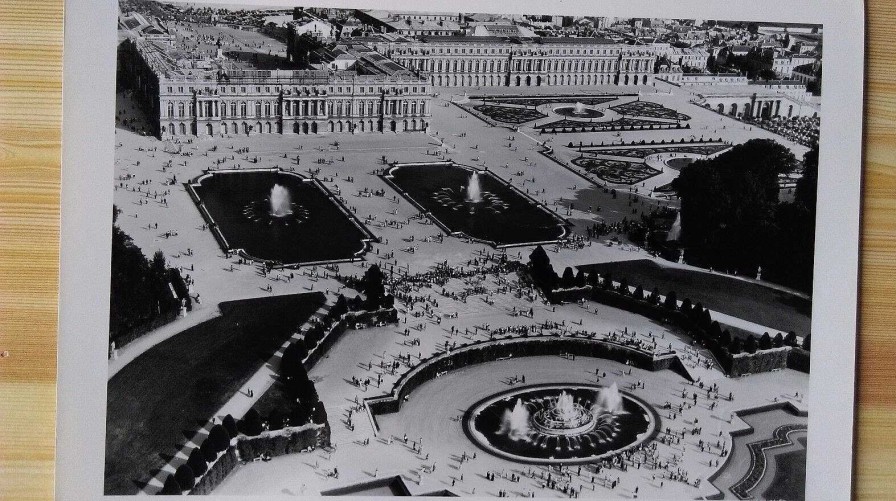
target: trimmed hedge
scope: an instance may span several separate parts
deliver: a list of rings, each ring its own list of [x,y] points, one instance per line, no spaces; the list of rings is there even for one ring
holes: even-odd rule
[[[810,373],[810,352],[801,348],[794,347],[789,350],[787,361],[787,367],[799,371],[806,373]]]
[[[310,447],[326,447],[330,445],[330,428],[328,424],[318,425],[311,424],[298,427],[285,428],[281,430],[264,432],[256,437],[240,437],[236,445],[239,456],[245,461],[249,461],[264,454],[269,454],[274,457],[297,452]]]
[[[196,484],[190,492],[191,495],[208,495],[236,468],[239,463],[237,456],[235,447],[229,447],[211,466],[206,473],[198,480]]]
[[[158,495],[183,495],[183,490],[176,480],[174,475],[169,475],[167,478],[161,491],[158,492]]]
[[[199,448],[194,448],[191,452],[188,459],[187,463],[190,467],[195,476],[201,476],[207,471],[208,465],[206,461]]]
[[[756,351],[753,353],[744,353],[730,356],[729,368],[728,369],[730,375],[737,376],[766,372],[787,367],[787,362],[790,348],[783,347],[766,350]],[[755,336],[750,338],[755,340]]]
[[[606,305],[622,309],[662,322],[673,324],[686,332],[693,338],[711,351],[728,375],[735,377],[748,374],[788,368],[789,351],[788,347],[765,350],[759,349],[759,340],[752,336],[748,338],[746,344],[739,338],[734,338],[729,345],[721,341],[727,337],[719,328],[717,323],[712,321],[709,311],[699,303],[691,307],[691,300],[685,297],[679,310],[670,310],[667,304],[657,304],[655,290],[651,298],[641,300],[606,286],[592,289],[591,299]],[[744,349],[749,353],[740,353]]]
[[[191,467],[186,463],[179,465],[174,474],[174,477],[178,484],[184,490],[188,490],[193,488],[195,483],[195,475]]]

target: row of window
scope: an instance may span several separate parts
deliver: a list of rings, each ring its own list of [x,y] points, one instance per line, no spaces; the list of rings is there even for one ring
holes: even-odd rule
[[[357,131],[361,132],[388,131],[393,132],[423,130],[427,127],[427,121],[412,119],[399,122],[392,120],[387,122],[370,120],[353,122],[349,121],[329,121],[327,125],[321,124],[321,128],[329,132],[350,132]],[[238,123],[221,122],[219,128],[220,134],[257,134],[284,133],[282,124],[268,122],[251,124],[246,122]],[[174,136],[190,134],[197,135],[197,128],[194,123],[188,128],[185,123],[170,123],[161,127],[162,134],[168,136]],[[296,134],[316,134],[320,131],[317,122],[307,122],[301,123],[295,122],[292,127],[292,132]],[[203,128],[198,128],[211,137],[215,132],[213,124],[206,124]]]
[[[293,100],[285,102],[285,114],[293,116],[315,116],[321,114],[322,108],[326,107],[326,114],[332,116],[350,116],[354,114],[352,101],[348,100],[340,101],[326,101],[323,105],[319,105],[317,101],[309,101]],[[424,101],[393,101],[382,102],[378,101],[358,101],[354,108],[359,116],[374,116],[382,112],[392,115],[412,115],[425,114],[426,106]],[[221,118],[250,116],[249,111],[254,109],[254,117],[274,117],[279,115],[278,109],[278,103],[269,101],[241,102],[220,103],[220,114]],[[184,102],[167,102],[167,117],[192,117],[191,106]],[[212,117],[216,115],[214,101],[198,101],[197,106],[198,117]]]
[[[617,61],[609,59],[595,60],[514,60],[512,70],[517,71],[546,71],[569,72],[612,72],[617,70]],[[418,59],[398,62],[417,69],[439,72],[507,72],[507,60],[443,60],[429,61],[429,67],[426,66],[426,61]],[[622,60],[622,71],[647,71],[651,69],[649,60]]]
[[[378,92],[383,92],[384,88],[383,86],[376,87],[372,86],[359,86],[355,88],[358,93],[365,94],[365,88],[367,93],[374,93],[376,88]],[[416,86],[404,86],[402,90],[406,93],[410,92],[417,93],[426,93],[427,88],[424,86],[420,87]],[[336,93],[352,92],[352,87],[336,86]],[[221,95],[228,93],[225,85],[218,89]],[[247,87],[241,85],[239,94],[247,94]],[[272,93],[272,87],[270,86],[264,86],[264,93]],[[205,87],[204,92],[211,95],[214,89],[210,87]],[[229,93],[233,94],[237,93],[237,86],[231,86]],[[174,88],[172,85],[167,88],[167,94],[174,94]],[[185,87],[181,86],[176,88],[178,93],[183,94]],[[255,86],[255,93],[262,93],[261,86]],[[280,86],[273,86],[273,92],[280,92]],[[196,88],[190,85],[187,92],[192,93]],[[334,92],[334,86],[329,86],[329,92]],[[300,92],[298,88],[294,88],[296,93]],[[307,87],[302,92],[308,93]],[[391,90],[394,91],[398,88],[392,87]]]
[[[480,48],[432,47],[432,53],[437,54],[508,54],[514,49],[510,48]],[[567,49],[563,49],[538,49],[542,54],[551,55],[583,55],[587,54],[598,55],[618,55],[621,49]],[[420,50],[430,46],[420,46],[413,49],[405,49],[399,53],[407,53],[411,50]]]

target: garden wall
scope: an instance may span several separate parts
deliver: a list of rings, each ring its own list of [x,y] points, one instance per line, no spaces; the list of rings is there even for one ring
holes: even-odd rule
[[[241,434],[231,441],[230,445],[224,453],[220,455],[204,474],[196,480],[196,485],[189,491],[190,495],[208,495],[239,465],[240,461],[249,461],[265,453],[275,456],[296,452],[311,446],[330,446],[330,428],[328,423],[323,425],[313,424],[308,424],[298,427],[289,427],[274,431],[266,431],[257,436],[250,437]]]
[[[699,325],[681,311],[668,309],[663,304],[654,304],[646,300],[639,300],[631,296],[600,288],[593,288],[592,299],[606,305],[623,309],[662,322],[671,323],[684,330],[711,351],[728,375],[733,377],[788,368],[809,372],[809,352],[801,349],[801,353],[790,354],[794,349],[788,346],[764,350],[758,350],[754,353],[741,353],[733,355],[715,339],[711,338]]]
[[[405,374],[396,382],[390,394],[386,396],[373,398],[366,401],[372,415],[396,412],[400,409],[401,403],[412,391],[425,382],[436,377],[441,373],[471,365],[515,357],[573,354],[580,356],[601,358],[629,364],[635,367],[652,371],[667,369],[675,371],[692,382],[692,378],[676,355],[672,354],[656,357],[649,353],[624,345],[601,340],[579,337],[553,336],[524,336],[483,342],[464,346],[452,352],[438,355],[425,360]]]
[[[766,350],[759,350],[754,353],[741,353],[733,355],[729,355],[728,365],[727,369],[730,376],[737,377],[744,375],[765,372],[787,368],[788,355],[791,348],[786,346],[779,348],[774,348]]]
[[[297,427],[287,427],[279,430],[265,431],[259,435],[250,437],[243,435],[239,436],[236,443],[236,449],[242,461],[249,461],[266,453],[272,456],[279,456],[301,451],[312,446],[317,447],[328,447],[330,443],[330,427],[328,423],[322,424],[311,423]]]
[[[791,369],[806,373],[810,373],[810,352],[798,347],[794,347],[788,352],[787,367]]]
[[[392,323],[397,322],[397,311],[394,307],[372,311],[368,311],[364,310],[355,312],[349,312],[342,315],[340,319],[333,323],[330,329],[315,347],[309,349],[308,355],[303,362],[306,371],[310,371],[314,366],[342,336],[347,330],[354,329],[358,323],[369,325],[375,325],[378,323]]]

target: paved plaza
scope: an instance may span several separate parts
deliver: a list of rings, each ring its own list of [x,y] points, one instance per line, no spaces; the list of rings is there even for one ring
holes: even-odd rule
[[[180,312],[110,345],[106,494],[164,494],[228,415],[242,423],[226,454],[233,454],[260,406],[264,423],[283,408],[317,405],[294,395],[297,367],[323,405],[323,420],[289,426],[316,430],[319,443],[277,451],[243,449],[231,472],[216,455],[202,487],[216,495],[305,496],[347,492],[429,494],[507,497],[726,499],[800,495],[804,481],[791,479],[804,467],[809,378],[807,351],[804,371],[790,369],[790,348],[769,344],[789,334],[808,348],[811,297],[761,279],[761,267],[749,277],[688,264],[680,243],[682,201],[671,186],[692,161],[716,159],[753,139],[771,139],[798,160],[806,155],[817,103],[798,109],[799,127],[753,120],[798,98],[761,90],[762,103],[724,102],[704,87],[666,83],[654,54],[604,39],[545,36],[506,65],[500,36],[472,74],[453,75],[459,37],[403,38],[345,35],[352,43],[324,46],[296,33],[307,23],[239,29],[195,12],[162,29],[138,16],[127,18],[166,42],[132,34],[120,44],[122,73],[137,82],[159,77],[148,107],[145,87],[122,85],[118,92],[113,180],[116,226],[145,257],[152,273],[179,271],[178,279],[165,282]],[[694,300],[734,342],[766,340],[778,363],[774,370],[757,363],[734,374],[716,346],[697,336],[711,325],[682,308]],[[477,420],[495,402],[503,444],[478,442]],[[650,252],[628,230],[665,218],[669,220]],[[543,254],[569,287],[545,288],[536,276],[535,260]],[[768,192],[793,201],[798,169],[784,182],[774,176]],[[520,74],[573,55],[578,59],[545,78]],[[252,315],[290,301],[294,310],[267,322]],[[638,424],[626,431],[616,418],[639,405]],[[599,294],[598,269],[605,288],[629,284],[621,299]],[[421,59],[417,44],[438,48],[438,57]],[[330,337],[311,342],[311,332],[324,327]],[[641,286],[654,303],[631,299]],[[318,11],[293,13],[322,24]],[[564,387],[555,397],[528,397]],[[208,348],[205,359],[189,355]]]
[[[805,410],[808,375],[789,370],[728,380],[707,351],[694,349],[688,337],[674,329],[628,312],[596,304],[552,306],[510,293],[519,286],[513,277],[488,278],[484,281],[452,279],[441,289],[424,293],[439,297],[435,315],[419,317],[420,308],[399,304],[399,325],[349,332],[309,373],[330,415],[333,449],[283,456],[238,467],[215,492],[223,494],[308,495],[380,477],[402,475],[415,493],[446,489],[461,495],[497,495],[502,489],[514,496],[568,496],[562,490],[547,488],[544,475],[559,473],[541,466],[521,465],[484,453],[464,435],[459,417],[477,400],[508,388],[508,380],[525,373],[528,384],[551,382],[616,384],[624,390],[640,382],[645,387],[629,390],[655,407],[660,417],[660,439],[687,430],[685,440],[655,441],[654,459],[666,468],[582,470],[570,467],[567,483],[584,497],[624,497],[643,496],[701,497],[717,491],[708,479],[726,463],[722,451],[731,449],[731,432],[741,425],[732,412],[788,400]],[[533,247],[515,247],[503,251],[455,237],[438,238],[440,229],[418,218],[418,211],[377,176],[387,163],[450,161],[488,170],[574,223],[617,223],[632,213],[571,169],[541,154],[544,143],[554,148],[560,161],[570,161],[578,152],[559,143],[625,144],[647,136],[656,143],[710,139],[730,144],[768,134],[688,103],[688,93],[659,86],[641,89],[643,99],[689,114],[690,130],[631,131],[545,135],[523,125],[517,130],[492,126],[456,105],[465,95],[455,89],[438,89],[429,134],[322,135],[298,138],[236,135],[222,138],[163,141],[118,128],[114,201],[120,212],[118,223],[147,254],[159,250],[193,282],[191,293],[198,300],[190,314],[126,347],[110,363],[110,375],[166,337],[214,315],[220,301],[321,290],[332,301],[345,287],[319,266],[260,274],[258,265],[225,255],[182,184],[209,170],[279,168],[320,179],[378,238],[362,262],[338,264],[340,275],[361,275],[370,264],[411,275],[429,271],[438,262],[459,269],[471,269],[488,255],[504,253],[511,259],[525,261]],[[424,358],[441,351],[445,342],[471,342],[488,339],[486,330],[552,322],[596,333],[627,331],[658,339],[687,358],[692,374],[707,386],[718,384],[722,395],[735,394],[735,401],[698,399],[697,405],[687,403],[696,386],[673,372],[626,371],[625,364],[594,358],[529,357],[470,366],[423,384],[398,413],[376,416],[375,422],[360,413],[346,420],[356,401],[388,391],[399,376],[377,368],[379,363],[407,356]],[[550,257],[555,268],[615,261],[656,258],[626,242],[611,247],[596,239],[579,248],[551,247]],[[670,174],[630,195],[639,208],[676,207],[677,201],[651,196],[653,188],[674,178]],[[363,392],[349,381],[382,374],[382,383]],[[475,287],[477,291],[462,302],[450,297]],[[405,435],[424,444],[417,450],[403,441]],[[120,95],[120,109],[133,110],[126,95]],[[534,309],[534,317],[522,319],[513,312]],[[666,407],[684,403],[687,409],[673,414]],[[672,480],[671,472],[687,472],[687,480]],[[751,324],[734,317],[731,325]],[[615,189],[629,191],[627,185],[611,184]],[[698,440],[713,445],[700,451]],[[595,379],[595,368],[608,375]],[[459,461],[477,452],[476,460]],[[156,479],[146,489],[161,487]],[[787,144],[799,154],[802,146]]]

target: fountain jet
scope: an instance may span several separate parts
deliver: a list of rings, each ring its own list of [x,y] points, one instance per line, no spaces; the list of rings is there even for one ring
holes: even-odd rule
[[[287,188],[276,183],[271,189],[270,198],[270,214],[275,217],[283,217],[292,214],[292,206],[290,193]]]
[[[666,241],[675,241],[679,240],[681,232],[681,212],[679,211],[667,235]]]
[[[603,388],[599,391],[597,400],[591,411],[595,414],[600,414],[607,413],[616,414],[622,412],[623,406],[623,398],[619,391],[616,383],[614,382],[609,388]]]
[[[507,435],[512,440],[528,439],[530,431],[529,421],[530,417],[529,412],[522,400],[518,398],[512,411],[506,410],[502,419],[501,427],[497,434]]]
[[[478,203],[482,201],[482,196],[480,183],[479,176],[478,172],[474,171],[468,183],[467,190],[467,200],[471,202]]]
[[[585,105],[581,102],[576,102],[575,105],[573,113],[576,115],[582,115],[586,113],[586,110]]]

